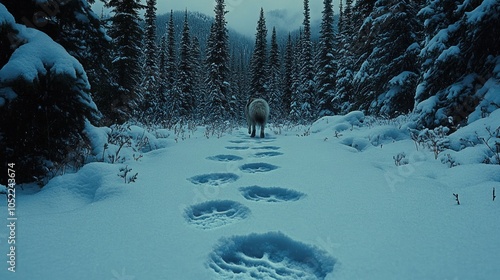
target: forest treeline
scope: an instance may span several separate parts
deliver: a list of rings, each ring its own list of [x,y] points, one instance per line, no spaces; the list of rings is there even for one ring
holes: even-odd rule
[[[335,16],[332,0],[324,0],[319,39],[312,39],[309,0],[304,0],[303,22],[299,33],[280,34],[288,39],[282,44],[275,28],[266,25],[265,10],[256,15],[256,30],[253,47],[229,38],[224,0],[215,0],[214,13],[204,33],[191,28],[192,17],[201,15],[185,11],[180,29],[172,11],[165,26],[158,27],[156,0],[147,0],[144,5],[138,0],[102,0],[110,11],[109,15],[97,15],[90,7],[96,0],[0,0],[0,143],[5,159],[15,159],[27,168],[27,179],[43,175],[49,163],[67,160],[73,143],[86,141],[84,131],[85,122],[107,126],[132,120],[147,125],[167,126],[180,121],[210,123],[242,119],[241,110],[249,96],[263,97],[270,102],[273,122],[308,123],[326,115],[344,114],[357,109],[371,115],[392,117],[413,112],[418,125],[422,127],[448,126],[454,128],[487,115],[500,106],[500,2],[493,0],[411,0],[341,1]]]

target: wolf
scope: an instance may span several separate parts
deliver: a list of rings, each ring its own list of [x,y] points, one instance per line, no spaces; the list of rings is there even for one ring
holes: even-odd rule
[[[250,98],[247,103],[245,107],[245,115],[247,120],[248,128],[248,132],[251,137],[255,137],[256,133],[256,125],[258,124],[260,127],[260,137],[263,138],[265,137],[264,130],[265,125],[269,117],[269,113],[270,111],[268,103],[264,99],[260,98]]]

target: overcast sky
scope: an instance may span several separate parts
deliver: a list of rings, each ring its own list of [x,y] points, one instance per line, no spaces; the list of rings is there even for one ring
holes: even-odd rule
[[[226,0],[225,2],[227,11],[226,18],[228,26],[246,35],[253,37],[256,31],[256,27],[259,16],[260,8],[263,7],[266,13],[273,10],[280,10],[285,19],[278,22],[270,19],[267,25],[268,30],[272,30],[272,25],[278,25],[283,29],[293,30],[299,28],[303,20],[303,0]],[[180,10],[197,11],[212,16],[214,15],[214,10],[215,0],[157,0],[157,14],[167,13],[171,10]],[[321,13],[323,4],[323,0],[310,0],[309,3],[311,11],[311,18],[313,22],[321,19]],[[338,0],[334,0],[334,10],[338,12]],[[96,12],[100,13],[100,8],[98,7]]]

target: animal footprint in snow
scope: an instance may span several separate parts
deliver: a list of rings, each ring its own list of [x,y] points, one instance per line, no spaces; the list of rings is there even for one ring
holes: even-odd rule
[[[207,158],[207,159],[217,161],[227,162],[231,161],[235,161],[242,160],[243,158],[238,156],[232,155],[215,155],[217,156],[212,156]]]
[[[250,148],[247,146],[228,146],[224,148],[227,148],[225,149],[234,150],[246,150]]]
[[[248,187],[244,187],[239,189],[243,196],[248,200],[257,201],[272,202],[276,202],[295,201],[305,197],[305,194],[294,190],[284,188],[274,187],[270,187],[266,188],[258,186],[250,186]]]
[[[268,172],[276,169],[279,167],[274,165],[265,163],[248,163],[250,164],[245,164],[239,167],[241,171],[251,173],[264,172]]]
[[[231,140],[228,142],[236,144],[247,143],[247,141],[243,140]]]
[[[269,151],[267,152],[260,152],[255,154],[255,157],[261,158],[268,157],[272,157],[276,156],[283,155],[283,153],[274,151]]]
[[[233,173],[211,173],[209,174],[205,174],[192,177],[187,180],[190,180],[192,183],[197,184],[201,184],[213,186],[220,186],[220,185],[236,181],[239,177],[239,176]]]
[[[255,149],[270,150],[277,150],[281,148],[277,146],[261,146],[259,147],[254,147],[251,149]]]
[[[228,200],[214,200],[190,206],[185,209],[184,214],[186,221],[190,224],[203,229],[211,229],[230,224],[243,219],[247,218],[250,213],[250,209],[243,205],[237,202]]]
[[[258,234],[254,233],[246,236],[235,236],[228,238],[222,238],[209,256],[208,267],[217,273],[220,278],[229,279],[319,279],[324,279],[328,273],[332,272],[336,261],[324,251],[312,246],[293,240],[287,236],[280,232],[268,232],[270,233]]]

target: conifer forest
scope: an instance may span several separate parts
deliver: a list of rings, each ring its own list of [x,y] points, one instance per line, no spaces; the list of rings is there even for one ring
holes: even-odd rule
[[[79,162],[82,149],[90,144],[85,131],[86,124],[108,127],[132,122],[147,127],[171,127],[176,124],[213,125],[244,124],[242,109],[250,96],[265,98],[272,106],[271,123],[306,124],[325,116],[342,115],[358,110],[368,115],[390,118],[411,114],[419,128],[448,127],[453,131],[473,120],[487,116],[500,107],[500,2],[493,0],[387,0],[365,1],[341,0],[335,8],[332,0],[323,0],[322,19],[311,19],[308,0],[303,0],[303,23],[297,30],[284,33],[266,24],[266,10],[255,15],[255,34],[253,38],[238,33],[227,25],[225,0],[216,0],[211,16],[187,10],[157,14],[157,0],[102,0],[107,12],[97,13],[90,7],[96,0],[0,0],[0,132],[1,162],[14,158],[24,170],[18,180],[28,182],[45,177],[54,165]]]

